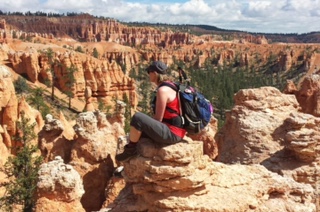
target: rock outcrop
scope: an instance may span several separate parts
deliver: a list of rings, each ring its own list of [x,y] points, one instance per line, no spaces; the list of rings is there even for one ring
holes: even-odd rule
[[[294,95],[289,95],[283,94],[274,88],[266,87],[265,88],[241,90],[235,96],[235,107],[228,113],[225,125],[216,137],[218,142],[219,152],[218,161],[230,164],[238,163],[247,164],[260,164],[264,166],[269,170],[292,179],[298,182],[309,184],[316,189],[316,194],[319,195],[320,169],[320,151],[319,118],[312,115],[300,112],[300,107]],[[319,202],[319,196],[317,196],[314,202]]]
[[[114,157],[118,149],[116,137],[123,137],[125,133],[118,130],[123,129],[122,119],[114,119],[113,124],[107,121],[105,115],[98,111],[92,111],[79,114],[74,128],[76,135],[71,149],[69,165],[75,169],[81,177],[85,192],[81,198],[82,207],[87,211],[200,211],[245,211],[249,210],[258,211],[305,211],[316,212],[317,192],[320,171],[318,167],[319,155],[319,119],[313,116],[299,112],[300,107],[294,95],[283,94],[277,89],[270,87],[242,90],[235,95],[236,105],[229,114],[225,125],[215,138],[219,143],[219,153],[217,159],[225,163],[214,161],[204,151],[204,142],[193,140],[187,137],[184,142],[172,145],[161,145],[148,139],[141,139],[138,145],[139,156],[124,163],[123,179],[115,177],[112,173],[117,166]],[[53,134],[61,135],[62,128],[58,122],[51,120],[50,123],[57,123],[50,128]]]
[[[39,141],[39,148],[44,158],[44,162],[48,162],[51,161],[58,156],[62,158],[65,163],[69,163],[71,155],[71,151],[74,141],[76,135],[74,130],[70,123],[66,121],[62,113],[61,112],[59,119],[54,119],[51,114],[46,115],[45,124],[42,130],[38,133]]]
[[[277,89],[273,87],[261,87],[263,88],[241,90],[235,94],[234,98],[235,104],[231,111],[226,113],[226,121],[224,126],[217,137],[219,152],[220,153],[217,160],[226,163],[230,163],[257,164],[270,157],[280,150],[284,147],[283,142],[284,132],[280,130],[285,119],[294,111],[298,111],[300,107],[294,95],[289,95],[283,94]]]
[[[298,90],[295,94],[299,103],[301,106],[303,112],[314,115],[315,116],[320,117],[320,75],[318,74],[313,74],[311,75],[306,77],[301,83]]]
[[[6,66],[2,65],[0,65],[0,97],[1,119],[0,119],[3,132],[2,130],[1,134],[3,135],[2,137],[3,143],[6,144],[7,148],[13,147],[12,146],[12,142],[10,137],[16,133],[16,122],[18,119],[18,98],[17,98],[12,80],[12,75],[10,71]],[[7,133],[9,136],[6,136]]]
[[[310,185],[302,184],[296,182],[269,171],[261,165],[239,165],[241,164],[228,165],[217,162],[212,162],[209,157],[203,154],[201,142],[193,141],[166,146],[161,146],[147,139],[140,141],[138,149],[141,155],[124,163],[124,171],[123,175],[127,184],[125,188],[121,191],[112,208],[105,208],[100,211],[120,211],[224,211],[228,212],[241,211],[311,211],[315,211],[314,196],[314,190]]]
[[[44,122],[41,115],[39,111],[31,107],[26,101],[24,97],[18,98],[15,92],[15,89],[13,83],[13,75],[8,67],[0,64],[0,126],[0,130],[1,138],[0,146],[0,150],[3,154],[0,155],[4,156],[11,153],[12,147],[15,147],[17,145],[16,141],[11,138],[16,135],[17,129],[16,122],[20,120],[22,111],[25,115],[25,117],[29,119],[31,123],[35,123],[35,133],[38,133],[44,125]],[[0,165],[6,160],[6,156],[5,158],[0,157]]]
[[[114,189],[113,171],[117,165],[114,158],[117,150],[118,138],[125,135],[122,122],[114,122],[111,124],[106,118],[106,114],[99,111],[90,111],[88,112],[80,113],[72,130],[67,130],[69,125],[58,119],[54,119],[50,114],[46,118],[46,123],[39,136],[40,149],[44,158],[49,161],[58,156],[62,158],[65,163],[73,167],[79,174],[82,180],[84,189],[84,193],[81,197],[81,203],[83,208],[87,211],[96,211],[100,209],[107,197],[111,195],[106,195],[105,191],[108,186],[110,191]],[[73,131],[75,136],[69,138]]]
[[[55,158],[55,159],[47,163],[42,164],[39,171],[40,176],[37,185],[37,202],[35,211],[75,211],[80,212],[85,211],[82,206],[80,200],[84,192],[82,180],[78,172],[70,165],[65,164],[60,156]]]
[[[215,136],[218,131],[218,120],[214,117],[212,116],[211,120],[207,127],[201,132],[198,134],[192,135],[188,135],[191,139],[197,141],[201,141],[203,144],[203,150],[204,154],[208,155],[211,159],[215,159],[218,155],[218,147],[217,143],[215,139]]]

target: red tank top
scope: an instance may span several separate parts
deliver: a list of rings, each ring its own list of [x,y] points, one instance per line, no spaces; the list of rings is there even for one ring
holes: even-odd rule
[[[186,132],[186,130],[182,128],[177,127],[167,123],[163,122],[163,123],[167,125],[171,131],[173,133],[178,136],[182,138],[185,136]],[[178,111],[180,111],[179,107],[180,107],[178,98],[177,97],[171,102],[167,103],[166,107],[171,109],[175,111],[177,111],[177,113],[181,113]],[[178,114],[170,112],[166,109],[164,113],[163,119],[170,119],[174,118],[178,116]]]

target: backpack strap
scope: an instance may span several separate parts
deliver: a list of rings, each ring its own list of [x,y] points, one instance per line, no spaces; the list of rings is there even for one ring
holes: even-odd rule
[[[179,111],[174,110],[168,107],[165,108],[171,113],[174,113],[179,115],[178,111],[179,113],[180,111],[180,115],[182,110],[181,109],[180,99],[179,90],[179,85],[177,83],[167,82],[163,82],[158,86],[157,90],[158,89],[163,86],[167,86],[171,88],[176,91],[179,103]]]
[[[171,88],[177,92],[179,91],[179,85],[176,83],[167,82],[163,82],[157,87],[159,88],[163,86],[167,86]]]
[[[182,127],[184,124],[184,119],[182,115],[182,111],[181,104],[180,95],[179,90],[180,92],[180,87],[178,83],[164,82],[162,82],[158,87],[157,89],[163,86],[167,86],[171,88],[176,91],[179,104],[179,111],[174,110],[168,107],[166,107],[166,111],[167,109],[170,113],[174,113],[178,115],[176,118],[170,119],[163,119],[163,121],[172,125],[179,126],[177,127]]]

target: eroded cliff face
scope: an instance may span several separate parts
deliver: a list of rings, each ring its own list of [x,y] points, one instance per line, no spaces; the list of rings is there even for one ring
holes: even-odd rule
[[[74,196],[75,192],[81,198],[73,198],[71,202],[82,205],[85,211],[95,211],[99,210],[106,199],[105,192],[106,187],[108,187],[112,180],[112,173],[117,165],[114,158],[116,153],[118,142],[118,138],[124,136],[124,122],[116,117],[112,124],[106,119],[106,114],[98,111],[83,112],[77,117],[76,124],[70,128],[69,122],[63,121],[63,117],[55,118],[49,115],[47,116],[43,130],[39,134],[39,143],[41,152],[47,163],[51,163],[56,157],[60,157],[63,163],[67,164],[79,174],[81,182],[76,181],[83,186],[84,191],[80,196],[79,192],[68,188],[68,186],[53,188],[53,190],[60,189],[49,198],[45,198],[47,194],[40,191],[38,199],[41,203],[46,199],[48,199],[46,203],[54,205],[64,204],[68,202],[65,196]],[[50,180],[58,177],[48,174],[47,176],[43,176],[42,180]],[[43,204],[36,210],[41,211],[47,207],[46,204]],[[61,170],[61,172],[68,172],[68,170]]]
[[[35,83],[40,82],[45,83],[48,81],[54,84],[57,88],[63,92],[72,92],[75,98],[85,100],[85,90],[88,86],[92,92],[91,97],[96,104],[96,106],[98,101],[102,101],[107,105],[111,105],[113,99],[122,99],[125,95],[129,98],[133,108],[135,108],[137,104],[136,86],[134,80],[124,74],[119,64],[114,60],[110,62],[102,61],[92,58],[84,57],[79,54],[70,52],[63,50],[63,53],[58,51],[53,52],[52,58],[48,58],[48,53],[45,48],[42,53],[38,53],[35,48],[31,48],[25,52],[12,52],[8,53],[8,56],[13,68],[18,74],[26,76],[31,82]],[[73,86],[68,84],[69,76],[71,73],[74,80]]]
[[[299,89],[295,92],[293,93],[295,94],[297,99],[301,106],[303,112],[314,115],[315,116],[320,117],[320,75],[319,71],[318,74],[313,74],[308,76],[304,79],[299,87]]]
[[[25,99],[23,97],[19,98],[16,95],[13,83],[13,75],[11,70],[6,66],[0,64],[0,126],[1,140],[0,145],[2,145],[2,149],[3,153],[8,153],[2,155],[6,155],[11,153],[11,148],[17,145],[17,143],[12,137],[16,135],[17,129],[16,122],[20,120],[21,112],[23,112],[26,118],[30,119],[30,123],[36,123],[35,130],[36,133],[40,131],[44,123],[40,112],[29,106]],[[2,165],[6,159],[5,157],[0,159]]]
[[[30,124],[35,123],[35,127],[34,130],[36,134],[41,130],[44,124],[42,117],[40,112],[29,106],[25,99],[22,97],[17,97],[15,91],[13,83],[13,74],[14,72],[4,65],[0,64],[0,167],[2,167],[8,159],[8,157],[12,155],[16,146],[20,145],[22,144],[15,140],[13,136],[15,136],[18,131],[17,126],[17,121],[20,121],[22,111],[25,115],[25,119],[26,118],[30,119]],[[0,184],[6,181],[6,177],[0,170]],[[0,196],[3,195],[5,191],[3,187],[0,187]],[[35,146],[37,144],[37,140],[31,141]]]
[[[13,37],[29,40],[34,43],[51,42],[74,50],[79,46],[83,48],[85,54],[92,55],[95,48],[99,54],[99,59],[111,61],[114,60],[129,72],[133,69],[137,69],[136,65],[144,60],[148,61],[155,60],[163,60],[167,65],[171,65],[176,61],[181,61],[186,63],[191,67],[204,67],[207,58],[213,66],[220,66],[226,64],[237,64],[237,66],[245,68],[252,67],[257,68],[268,67],[270,73],[287,72],[313,72],[319,70],[320,64],[320,55],[318,52],[319,44],[290,44],[276,43],[268,44],[268,41],[262,36],[254,36],[241,33],[232,35],[233,39],[226,41],[219,35],[206,35],[198,36],[183,32],[174,32],[168,29],[163,29],[148,27],[130,27],[111,19],[100,20],[89,15],[81,15],[73,17],[38,17],[0,16],[1,20],[0,29],[0,38],[5,43],[10,43]],[[109,45],[119,44],[123,46],[132,48],[124,48],[120,51],[113,49],[101,47],[106,43]],[[82,41],[87,43],[71,43],[72,40]]]
[[[235,95],[235,105],[228,115],[224,127],[215,137],[218,143],[219,153],[217,160],[224,163],[231,164],[239,163],[244,164],[260,164],[264,166],[268,169],[285,177],[293,179],[297,182],[309,184],[315,189],[315,193],[319,195],[320,169],[320,165],[319,161],[320,153],[319,118],[310,114],[307,114],[304,107],[300,107],[297,100],[293,94],[284,94],[274,88],[267,87],[263,88],[242,90]],[[320,196],[316,196],[314,201],[319,203],[319,197]],[[314,86],[310,86],[309,89],[314,91]],[[308,105],[307,100],[303,104]],[[299,97],[299,90],[296,95]],[[318,78],[313,75],[313,79]],[[319,211],[319,204],[317,206]]]
[[[317,46],[299,44],[290,46],[291,50],[287,47],[281,44],[242,44],[231,42],[206,42],[182,45],[178,50],[172,46],[162,49],[136,49],[129,47],[125,47],[114,43],[104,42],[99,42],[100,59],[94,58],[90,52],[82,53],[63,47],[64,42],[58,43],[57,41],[43,40],[50,43],[38,43],[34,44],[17,40],[12,40],[7,44],[2,44],[1,53],[3,61],[17,73],[25,77],[33,83],[40,83],[44,84],[49,82],[54,83],[55,87],[63,92],[72,92],[75,98],[82,101],[80,111],[84,110],[86,98],[86,89],[90,88],[91,93],[90,102],[97,109],[99,102],[109,105],[113,105],[113,99],[121,99],[125,96],[129,99],[132,107],[136,108],[138,101],[138,97],[136,91],[136,82],[128,76],[134,71],[137,76],[138,70],[148,65],[142,61],[162,60],[169,66],[175,63],[173,61],[183,61],[187,66],[203,67],[208,65],[208,59],[211,61],[210,66],[215,67],[236,63],[242,68],[254,66],[266,66],[271,64],[269,73],[291,74],[292,68],[296,68],[301,73],[310,74],[314,73],[320,65],[320,54],[316,53],[309,55],[305,54],[305,48],[316,50]],[[68,44],[69,47],[80,45],[88,50],[99,46],[95,43],[91,45],[78,43],[74,41]],[[67,79],[70,74],[71,69],[75,70],[72,75],[75,81],[72,86],[68,85]],[[54,51],[49,53],[49,48]]]

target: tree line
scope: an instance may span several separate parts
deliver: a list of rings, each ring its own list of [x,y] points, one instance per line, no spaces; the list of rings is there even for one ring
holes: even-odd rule
[[[70,17],[71,16],[75,16],[85,14],[85,13],[68,12],[65,14],[66,13],[59,14],[61,13],[56,13],[50,12],[48,13],[40,11],[33,12],[29,11],[22,13],[24,12],[17,12],[19,11],[13,12],[9,12],[11,11],[5,12],[1,10],[0,11],[0,15],[15,16],[34,16],[51,17],[62,17],[66,16]]]

